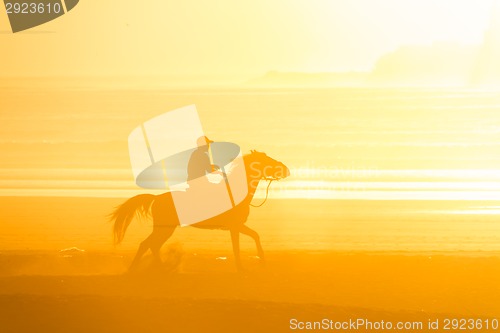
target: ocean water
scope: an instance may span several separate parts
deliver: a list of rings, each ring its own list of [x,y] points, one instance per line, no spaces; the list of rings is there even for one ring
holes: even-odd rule
[[[290,166],[292,176],[285,181],[273,184],[270,195],[274,198],[290,198],[412,200],[500,200],[500,93],[495,91],[400,89],[284,89],[269,90],[241,89],[167,90],[63,88],[24,84],[23,88],[6,86],[0,93],[0,119],[2,126],[0,137],[0,195],[7,196],[29,195],[107,197],[127,197],[144,191],[135,185],[130,166],[127,143],[128,134],[141,123],[155,116],[182,106],[193,104],[197,106],[205,133],[214,140],[238,143],[244,153],[255,148]],[[261,197],[265,194],[261,188],[256,196]]]
[[[39,202],[40,217],[35,219],[23,204],[22,198],[53,198],[55,203],[60,198],[121,198],[117,202],[140,193],[162,193],[154,190],[140,189],[135,185],[130,166],[127,143],[128,134],[142,122],[165,112],[187,105],[196,104],[206,134],[214,140],[238,143],[245,153],[255,148],[288,165],[292,173],[288,179],[273,183],[269,195],[272,200],[262,208],[253,210],[249,224],[261,232],[265,247],[273,249],[371,251],[499,253],[500,246],[500,93],[493,91],[434,89],[282,89],[271,90],[237,89],[172,90],[65,88],[25,84],[22,88],[5,86],[0,92],[0,155],[0,200],[4,216],[1,222],[0,250],[11,249],[66,248],[74,246],[86,249],[112,249],[111,236],[105,216],[113,207],[105,205],[95,212],[73,213],[70,208],[54,204],[60,211],[47,212]],[[191,228],[181,228],[170,241],[190,244],[194,248],[229,248],[227,233],[201,231]],[[132,250],[151,230],[151,223],[134,224],[124,243],[124,249]],[[262,183],[255,198],[256,204],[265,198],[265,187]],[[17,206],[12,206],[9,197],[18,197]],[[245,240],[244,247],[254,248],[250,241]],[[299,202],[308,202],[307,207],[302,207]]]

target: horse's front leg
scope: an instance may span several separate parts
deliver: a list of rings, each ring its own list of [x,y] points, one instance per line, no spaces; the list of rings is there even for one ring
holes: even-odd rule
[[[265,262],[264,252],[260,241],[260,238],[257,232],[245,225],[243,225],[239,228],[241,233],[249,236],[255,241],[259,258],[264,265]]]
[[[233,252],[237,269],[240,273],[242,270],[242,266],[241,264],[240,251],[239,236],[240,230],[237,228],[231,228],[230,231],[233,249]]]

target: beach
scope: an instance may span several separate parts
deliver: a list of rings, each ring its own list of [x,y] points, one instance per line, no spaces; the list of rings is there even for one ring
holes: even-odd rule
[[[86,332],[90,331],[259,332],[291,332],[290,320],[306,321],[369,319],[373,321],[420,322],[458,318],[492,319],[500,317],[500,258],[497,248],[484,240],[487,234],[499,235],[492,229],[481,234],[477,231],[487,225],[494,228],[493,218],[488,215],[463,214],[454,220],[456,230],[443,228],[450,215],[426,215],[415,213],[433,207],[431,203],[381,201],[271,200],[264,207],[252,211],[247,225],[259,231],[266,254],[265,266],[258,260],[253,242],[242,235],[242,260],[246,272],[239,274],[234,266],[229,235],[226,231],[211,231],[180,227],[162,249],[163,266],[153,266],[150,255],[144,258],[137,272],[127,275],[127,268],[139,243],[151,230],[151,221],[133,221],[121,246],[113,247],[110,222],[105,217],[123,198],[5,198],[1,199],[5,214],[12,222],[2,224],[2,237],[11,239],[0,252],[0,299],[2,332],[63,331]],[[454,210],[472,203],[449,202],[447,209]],[[372,223],[385,217],[386,231]],[[333,225],[329,230],[322,223],[321,234],[317,229],[323,219]],[[425,237],[423,230],[433,232],[433,238]],[[404,244],[408,232],[412,241]],[[440,202],[433,204],[442,208],[447,206]],[[343,238],[345,243],[333,244]],[[433,230],[429,225],[441,225]]]
[[[301,321],[369,319],[373,321],[423,321],[459,318],[492,319],[500,316],[499,297],[500,258],[494,257],[468,258],[453,256],[412,256],[397,254],[352,254],[328,252],[315,253],[269,252],[267,266],[262,268],[254,258],[243,257],[247,272],[242,275],[235,273],[232,260],[222,261],[210,254],[198,255],[183,253],[179,265],[174,267],[167,262],[163,267],[154,269],[144,266],[140,272],[132,275],[112,274],[94,274],[86,268],[84,276],[77,274],[73,266],[72,274],[10,275],[0,277],[0,295],[2,332],[61,331],[124,331],[227,332],[290,332],[289,321],[294,318]],[[99,265],[98,260],[89,253],[87,265]],[[4,254],[1,258],[4,264],[8,257]]]

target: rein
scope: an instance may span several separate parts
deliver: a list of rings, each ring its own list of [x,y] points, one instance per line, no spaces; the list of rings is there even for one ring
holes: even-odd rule
[[[269,182],[266,188],[266,196],[263,202],[258,205],[253,205],[252,203],[248,204],[253,207],[257,207],[257,208],[262,206],[263,205],[264,205],[268,198],[269,189],[272,182],[280,179],[276,178],[264,178],[264,180],[270,181]]]

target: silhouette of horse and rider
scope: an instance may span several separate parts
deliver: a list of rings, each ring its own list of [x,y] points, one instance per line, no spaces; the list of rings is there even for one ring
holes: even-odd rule
[[[249,154],[243,155],[242,160],[246,171],[245,175],[247,188],[246,195],[241,201],[220,214],[190,225],[197,228],[229,230],[231,238],[236,267],[240,272],[242,268],[240,256],[239,235],[243,234],[251,237],[255,241],[259,258],[263,263],[265,259],[259,236],[257,232],[245,225],[250,212],[250,206],[260,180],[278,180],[288,177],[290,173],[288,168],[282,163],[268,156],[264,153],[253,150]],[[140,244],[129,270],[134,270],[145,253],[150,250],[156,263],[161,263],[160,250],[163,245],[171,236],[180,223],[171,191],[159,195],[143,194],[132,197],[116,208],[110,217],[114,222],[113,230],[116,245],[121,242],[130,223],[136,215],[145,216],[151,215],[153,222],[153,232]],[[188,178],[187,182],[190,187],[187,192],[191,191],[195,178],[197,188],[201,182],[211,187],[208,176],[216,174],[222,176],[227,183],[227,174],[219,167],[211,163],[209,154],[212,141],[204,136],[197,139],[197,147],[192,153],[187,166]],[[196,201],[191,209],[196,209]]]

